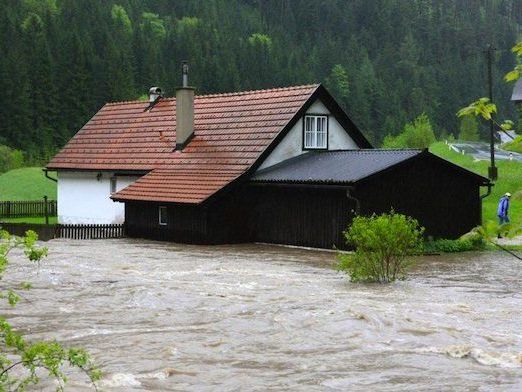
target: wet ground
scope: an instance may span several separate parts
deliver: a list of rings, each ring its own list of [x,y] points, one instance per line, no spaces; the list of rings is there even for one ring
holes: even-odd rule
[[[502,253],[493,252],[423,257],[408,280],[390,285],[353,284],[330,268],[335,256],[331,253],[262,245],[219,246],[211,247],[182,245],[127,239],[123,240],[89,241],[55,240],[47,242],[51,254],[37,272],[16,257],[9,276],[18,280],[32,280],[34,287],[14,311],[8,311],[11,322],[34,338],[55,338],[67,345],[84,346],[92,353],[105,372],[101,387],[109,391],[266,391],[292,390],[313,391],[522,391],[522,266],[518,260]],[[85,390],[82,375],[72,375],[69,390]]]

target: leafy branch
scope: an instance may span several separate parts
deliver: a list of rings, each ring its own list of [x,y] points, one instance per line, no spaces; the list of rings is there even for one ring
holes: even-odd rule
[[[494,116],[497,112],[497,106],[488,99],[490,98],[482,97],[466,106],[457,112],[457,116],[460,117],[471,115],[477,117],[481,117],[487,121],[491,121],[496,126],[498,130],[503,132],[510,136],[513,139],[506,131],[511,130],[514,124],[512,120],[504,120],[501,124],[494,119]],[[508,72],[504,77],[505,82],[510,82],[515,81],[522,77],[522,41],[516,44],[512,49],[512,51],[516,56],[517,64],[512,71]]]
[[[56,391],[64,391],[67,376],[62,368],[66,365],[78,369],[86,375],[97,392],[96,382],[101,379],[101,372],[94,364],[88,353],[83,348],[65,348],[56,341],[39,341],[31,343],[27,342],[22,335],[14,331],[9,322],[4,318],[0,316],[0,346],[2,350],[0,354],[0,392],[9,391],[23,391],[30,385],[37,385],[40,381],[37,371],[44,370],[50,378],[55,379],[58,384]],[[47,256],[47,247],[37,247],[36,243],[38,238],[36,232],[28,231],[24,237],[14,236],[5,231],[0,231],[0,281],[2,280],[9,264],[8,256],[13,249],[19,248],[23,249],[25,257],[32,262],[39,264],[42,259]],[[12,307],[16,306],[21,297],[14,289],[1,289],[0,298],[5,299],[8,305]],[[15,376],[11,376],[12,370],[22,368],[26,375],[21,375],[18,371]],[[26,282],[22,282],[19,287],[24,290],[30,289],[31,285]]]

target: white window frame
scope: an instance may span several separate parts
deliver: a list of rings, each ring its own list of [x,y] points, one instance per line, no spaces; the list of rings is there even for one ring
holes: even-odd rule
[[[110,178],[110,194],[112,194],[116,193],[117,189],[117,178],[118,177],[114,176]]]
[[[166,206],[159,206],[158,211],[158,222],[160,226],[166,226],[168,223],[168,211]],[[164,216],[165,220],[162,220],[162,211],[164,211]]]
[[[308,150],[317,149],[324,150],[328,149],[328,115],[320,114],[305,114],[303,121],[303,149]]]

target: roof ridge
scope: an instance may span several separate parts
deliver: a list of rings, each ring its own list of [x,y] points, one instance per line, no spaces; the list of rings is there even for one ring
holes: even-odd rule
[[[364,151],[362,152],[370,151],[387,152],[391,152],[410,151],[416,151],[420,152],[424,150],[425,149],[419,148],[378,148],[366,149],[367,148],[363,149],[355,150],[356,151]]]
[[[293,86],[277,87],[265,89],[252,90],[248,90],[233,92],[215,93],[209,94],[195,95],[195,98],[224,97],[242,95],[257,93],[273,92],[282,91],[289,91],[302,89],[309,88],[318,88],[320,85],[320,83],[314,83],[316,84],[299,85]],[[135,100],[119,101],[107,102],[106,105],[117,105],[129,104],[142,103],[146,104],[150,103],[146,100],[140,100],[139,99]],[[161,100],[170,101],[175,100],[175,97],[165,97]]]
[[[250,90],[246,90],[234,92],[216,93],[208,94],[196,95],[196,97],[202,97],[206,98],[209,97],[226,96],[230,96],[243,95],[257,93],[267,92],[284,91],[289,91],[302,89],[309,88],[318,88],[320,85],[320,83],[313,83],[315,84],[299,85],[293,86],[277,87],[264,89]]]
[[[147,100],[140,100],[138,99],[136,100],[119,101],[107,102],[105,105],[113,106],[114,105],[130,104],[141,103],[145,104],[149,104],[151,103]],[[162,98],[162,101],[166,101],[175,100],[175,97],[169,97],[165,98]]]

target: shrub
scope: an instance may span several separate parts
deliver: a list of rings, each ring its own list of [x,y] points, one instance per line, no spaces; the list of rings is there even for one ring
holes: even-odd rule
[[[424,112],[412,121],[413,122],[405,124],[403,132],[396,136],[387,135],[383,141],[383,148],[414,148],[419,149],[426,148],[436,141],[434,133],[428,117]]]
[[[0,173],[5,172],[22,167],[23,167],[24,163],[24,159],[23,152],[19,150],[14,150],[9,147],[4,145],[0,145]]]
[[[469,251],[483,249],[485,246],[485,242],[482,235],[475,229],[465,234],[458,239],[453,240],[449,239],[440,239],[424,242],[424,251],[428,253],[453,253]]]
[[[339,254],[338,269],[348,274],[352,282],[377,282],[384,283],[403,278],[406,270],[412,264],[407,257],[422,250],[422,235],[424,230],[414,218],[392,212],[368,217],[359,216],[354,219],[350,227],[344,233],[348,243],[355,246],[355,254]]]

